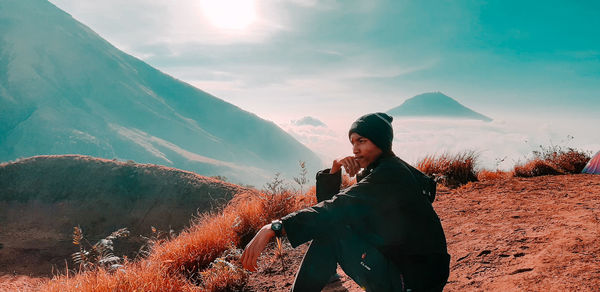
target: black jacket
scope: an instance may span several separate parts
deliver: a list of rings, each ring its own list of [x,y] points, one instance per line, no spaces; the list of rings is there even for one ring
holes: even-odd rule
[[[441,223],[430,202],[423,192],[426,187],[424,183],[426,176],[394,155],[380,159],[368,167],[366,176],[362,178],[354,185],[340,192],[341,172],[330,174],[328,169],[317,173],[317,198],[325,200],[313,206],[290,214],[282,218],[284,229],[291,244],[294,247],[323,235],[330,234],[331,230],[343,226],[350,229],[374,246],[387,257],[400,264],[405,256],[436,254],[447,255],[446,241]]]

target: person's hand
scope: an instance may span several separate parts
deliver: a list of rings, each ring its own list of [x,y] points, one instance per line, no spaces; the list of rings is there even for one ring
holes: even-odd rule
[[[244,268],[250,271],[256,271],[257,265],[257,260],[260,255],[272,237],[275,236],[275,232],[271,229],[271,225],[267,224],[261,228],[255,236],[246,246],[240,260]]]
[[[356,175],[360,170],[361,169],[360,165],[353,156],[348,156],[346,157],[341,159],[337,159],[333,161],[333,164],[330,171],[331,174],[336,173],[343,167],[350,177],[352,177]]]

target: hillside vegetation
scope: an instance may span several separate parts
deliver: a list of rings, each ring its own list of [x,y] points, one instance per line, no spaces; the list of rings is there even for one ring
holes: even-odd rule
[[[222,181],[201,176],[194,173],[161,166],[108,160],[76,155],[39,156],[0,165],[0,242],[4,247],[0,251],[0,272],[22,272],[27,274],[50,275],[53,265],[64,266],[64,261],[74,250],[71,238],[74,226],[80,226],[90,242],[102,238],[118,228],[127,227],[132,234],[131,238],[115,242],[117,250],[131,256],[138,250],[142,242],[139,235],[151,235],[151,226],[166,231],[178,231],[189,225],[191,217],[223,205],[236,194],[252,190]]]

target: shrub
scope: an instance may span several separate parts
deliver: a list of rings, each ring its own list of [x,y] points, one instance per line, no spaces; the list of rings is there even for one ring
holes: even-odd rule
[[[530,177],[546,175],[555,175],[564,174],[556,165],[552,163],[545,160],[539,159],[533,159],[526,163],[521,165],[519,164],[515,166],[514,171],[514,175],[517,177]]]
[[[584,168],[588,162],[592,158],[587,153],[577,150],[570,148],[565,151],[554,151],[545,155],[545,159],[559,167],[563,172],[567,173],[576,174],[581,173]]]
[[[546,147],[540,146],[540,150],[533,151],[534,158],[525,163],[516,165],[514,170],[515,176],[525,177],[529,177],[545,175],[576,174],[580,173],[591,158],[589,154],[585,152],[571,148],[565,149],[559,146],[552,146]]]
[[[416,168],[428,175],[435,177],[437,181],[450,188],[454,188],[472,181],[477,181],[477,176],[475,170],[475,166],[478,155],[473,151],[464,151],[464,152],[452,155],[447,153],[439,156],[427,156],[418,162]]]

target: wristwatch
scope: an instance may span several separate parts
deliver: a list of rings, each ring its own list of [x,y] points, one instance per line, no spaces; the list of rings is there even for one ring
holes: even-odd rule
[[[276,236],[279,237],[283,236],[282,235],[282,233],[283,225],[281,220],[273,220],[271,223],[271,230],[273,230],[274,231]]]

